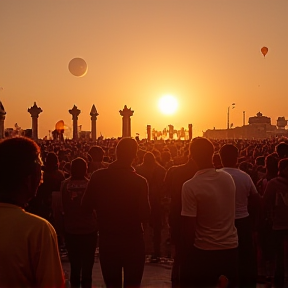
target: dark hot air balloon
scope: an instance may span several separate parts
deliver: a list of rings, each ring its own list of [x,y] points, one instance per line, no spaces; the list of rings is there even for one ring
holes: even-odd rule
[[[261,53],[263,54],[264,58],[268,52],[268,48],[264,46],[264,47],[261,48]]]

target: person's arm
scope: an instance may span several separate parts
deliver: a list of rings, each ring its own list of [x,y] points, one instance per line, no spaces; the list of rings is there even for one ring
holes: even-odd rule
[[[260,207],[261,196],[260,195],[258,192],[256,187],[251,178],[250,176],[249,178],[251,183],[250,184],[250,190],[248,196],[248,203],[249,209],[251,209],[255,211],[258,211]]]
[[[189,249],[190,247],[194,245],[196,229],[197,206],[197,202],[195,196],[193,192],[188,186],[187,182],[183,184],[182,189],[182,209],[181,214],[182,218],[181,231],[181,236],[183,240],[183,245],[185,245],[185,248]]]
[[[139,196],[139,217],[142,223],[144,224],[148,222],[149,220],[150,215],[151,211],[148,193],[148,185],[146,179],[143,178],[143,182],[141,182],[141,186],[139,190],[140,191]]]
[[[35,281],[35,287],[48,288],[65,288],[64,275],[58,249],[57,235],[53,227],[46,221],[41,228],[40,235],[38,235],[37,239],[33,239],[38,242],[33,244],[36,246],[36,253],[32,256],[34,261]]]
[[[275,183],[273,186],[273,182],[269,181],[267,184],[266,188],[264,192],[263,201],[263,208],[264,212],[267,211],[269,211],[274,207],[275,203]]]
[[[85,211],[89,210],[91,211],[95,209],[96,208],[95,205],[96,187],[97,179],[97,171],[95,171],[92,175],[88,183],[87,188],[82,198],[81,205],[81,209],[85,210]]]

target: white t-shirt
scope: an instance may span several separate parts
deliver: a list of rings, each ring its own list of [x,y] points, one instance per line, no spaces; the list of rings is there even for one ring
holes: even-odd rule
[[[181,216],[196,217],[196,226],[194,246],[200,249],[207,250],[221,250],[230,249],[238,247],[238,238],[237,231],[234,224],[235,216],[235,185],[232,177],[228,173],[211,168],[200,170],[195,174],[193,178],[184,183],[182,189],[182,209]]]
[[[234,181],[236,187],[235,210],[235,219],[239,219],[244,218],[249,216],[248,209],[247,210],[248,202],[248,197],[252,194],[256,194],[258,193],[256,188],[250,176],[245,172],[241,170],[236,168],[225,167],[221,169],[220,169],[230,174],[232,177]]]

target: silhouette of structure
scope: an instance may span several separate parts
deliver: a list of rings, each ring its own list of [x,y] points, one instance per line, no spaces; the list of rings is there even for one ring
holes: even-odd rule
[[[192,139],[192,134],[193,136],[192,131],[192,126],[193,128],[192,124],[188,124],[188,132],[189,138],[188,138],[190,142]]]
[[[77,140],[78,138],[78,117],[81,112],[82,111],[78,109],[77,106],[74,105],[72,109],[69,110],[69,112],[72,116],[73,124],[73,140]]]
[[[34,102],[34,105],[28,109],[28,111],[30,114],[32,118],[32,139],[34,140],[38,140],[38,118],[40,113],[44,111],[39,107],[36,104],[36,102]]]
[[[287,120],[283,117],[278,117],[277,126],[271,124],[271,118],[263,115],[259,111],[256,116],[250,117],[249,116],[248,125],[244,125],[240,127],[236,127],[232,129],[209,129],[203,133],[203,136],[212,139],[263,139],[272,137],[277,136],[288,136],[288,130],[284,129],[287,124]]]
[[[122,117],[122,137],[131,137],[131,116],[133,116],[134,111],[132,111],[130,107],[128,110],[127,105],[125,105],[123,110],[120,110],[119,112]]]
[[[4,124],[4,123],[6,112],[3,105],[1,101],[0,102],[0,139],[3,139],[5,137]]]
[[[147,125],[147,140],[150,141],[151,141],[151,125]]]
[[[91,118],[91,135],[92,141],[96,141],[97,136],[96,131],[96,123],[97,117],[99,114],[98,115],[97,110],[94,104],[92,105],[94,106],[92,106],[90,114]]]

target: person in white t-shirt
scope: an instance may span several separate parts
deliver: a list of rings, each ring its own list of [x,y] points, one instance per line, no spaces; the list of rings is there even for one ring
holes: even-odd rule
[[[239,241],[239,263],[238,271],[239,279],[239,287],[249,288],[250,287],[256,287],[257,283],[257,268],[256,251],[254,251],[252,228],[252,221],[248,211],[248,205],[250,205],[252,211],[257,211],[259,208],[259,202],[260,198],[257,190],[250,176],[243,171],[237,168],[238,152],[238,148],[232,144],[226,144],[221,147],[219,152],[223,166],[222,170],[230,174],[233,178],[236,187],[235,218],[235,225],[237,229]]]
[[[187,255],[180,280],[183,287],[215,287],[220,276],[223,275],[227,277],[229,281],[229,287],[236,287],[237,283],[238,240],[237,231],[234,224],[235,212],[235,194],[236,188],[232,177],[228,173],[214,168],[212,160],[214,149],[212,142],[206,138],[199,137],[192,140],[190,147],[190,156],[195,162],[199,169],[196,173],[194,177],[184,183],[182,189],[182,210],[181,214],[183,219],[183,237],[186,243]]]

